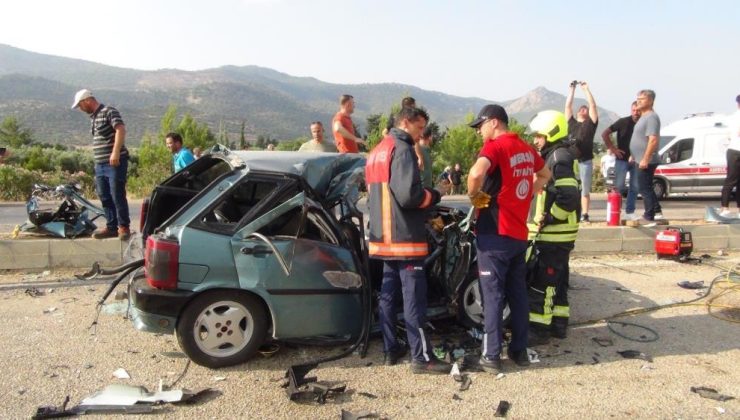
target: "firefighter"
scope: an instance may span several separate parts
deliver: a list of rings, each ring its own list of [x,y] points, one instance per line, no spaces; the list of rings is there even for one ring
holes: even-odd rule
[[[567,294],[569,282],[569,256],[577,236],[580,213],[580,193],[574,168],[575,154],[568,140],[568,126],[563,113],[557,111],[550,110],[540,112],[533,118],[529,126],[535,141],[535,145],[552,173],[552,177],[541,193],[537,195],[533,207],[530,212],[529,237],[532,242],[528,277],[530,312],[529,317],[530,325],[529,340],[531,345],[543,344],[548,341],[550,336],[562,339],[566,337],[569,314],[569,307]]]
[[[422,185],[414,144],[419,141],[429,117],[423,109],[405,107],[396,115],[394,127],[368,156],[366,166],[366,179],[369,195],[368,201],[370,226],[369,233],[369,257],[383,261],[383,276],[379,300],[379,320],[384,342],[385,359],[386,365],[394,365],[405,356],[406,349],[399,344],[395,334],[396,311],[398,299],[402,296],[407,337],[411,350],[411,372],[417,374],[446,374],[450,372],[451,365],[437,359],[432,352],[432,346],[425,333],[427,298],[427,282],[423,264],[428,252],[425,222],[429,208],[440,201],[440,193]]]

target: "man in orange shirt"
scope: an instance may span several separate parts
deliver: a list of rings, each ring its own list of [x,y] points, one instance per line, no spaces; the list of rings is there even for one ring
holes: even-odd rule
[[[334,117],[332,123],[332,129],[335,140],[335,143],[339,153],[358,153],[358,143],[365,145],[365,141],[355,135],[353,124],[350,116],[354,111],[354,99],[352,95],[345,94],[340,97],[340,109]]]

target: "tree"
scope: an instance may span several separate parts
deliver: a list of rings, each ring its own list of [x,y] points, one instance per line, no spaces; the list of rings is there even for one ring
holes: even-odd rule
[[[245,121],[242,121],[241,126],[240,132],[239,149],[241,150],[245,149],[246,144],[245,129]]]
[[[479,151],[482,145],[482,138],[471,128],[467,125],[475,118],[471,113],[467,115],[464,123],[448,129],[443,141],[436,142],[433,148],[434,158],[434,167],[435,173],[440,173],[445,166],[451,166],[459,162],[464,173],[467,173],[474,162]]]
[[[33,144],[32,133],[29,129],[23,128],[17,118],[13,116],[7,116],[0,125],[0,144],[5,144],[11,147],[17,148],[23,146]]]

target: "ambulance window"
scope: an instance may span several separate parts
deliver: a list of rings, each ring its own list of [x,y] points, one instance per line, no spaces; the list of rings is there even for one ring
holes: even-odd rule
[[[663,160],[667,163],[674,163],[684,161],[691,158],[693,156],[694,140],[693,138],[688,138],[686,139],[682,139],[677,142],[672,146],[664,153]]]

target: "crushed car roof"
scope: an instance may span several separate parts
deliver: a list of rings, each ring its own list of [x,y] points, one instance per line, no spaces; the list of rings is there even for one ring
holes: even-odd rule
[[[364,183],[364,177],[365,157],[359,154],[319,153],[295,152],[239,151],[229,151],[228,157],[241,159],[249,170],[289,173],[300,176],[305,179],[312,189],[327,201],[334,201],[349,194],[357,195],[359,186]]]

